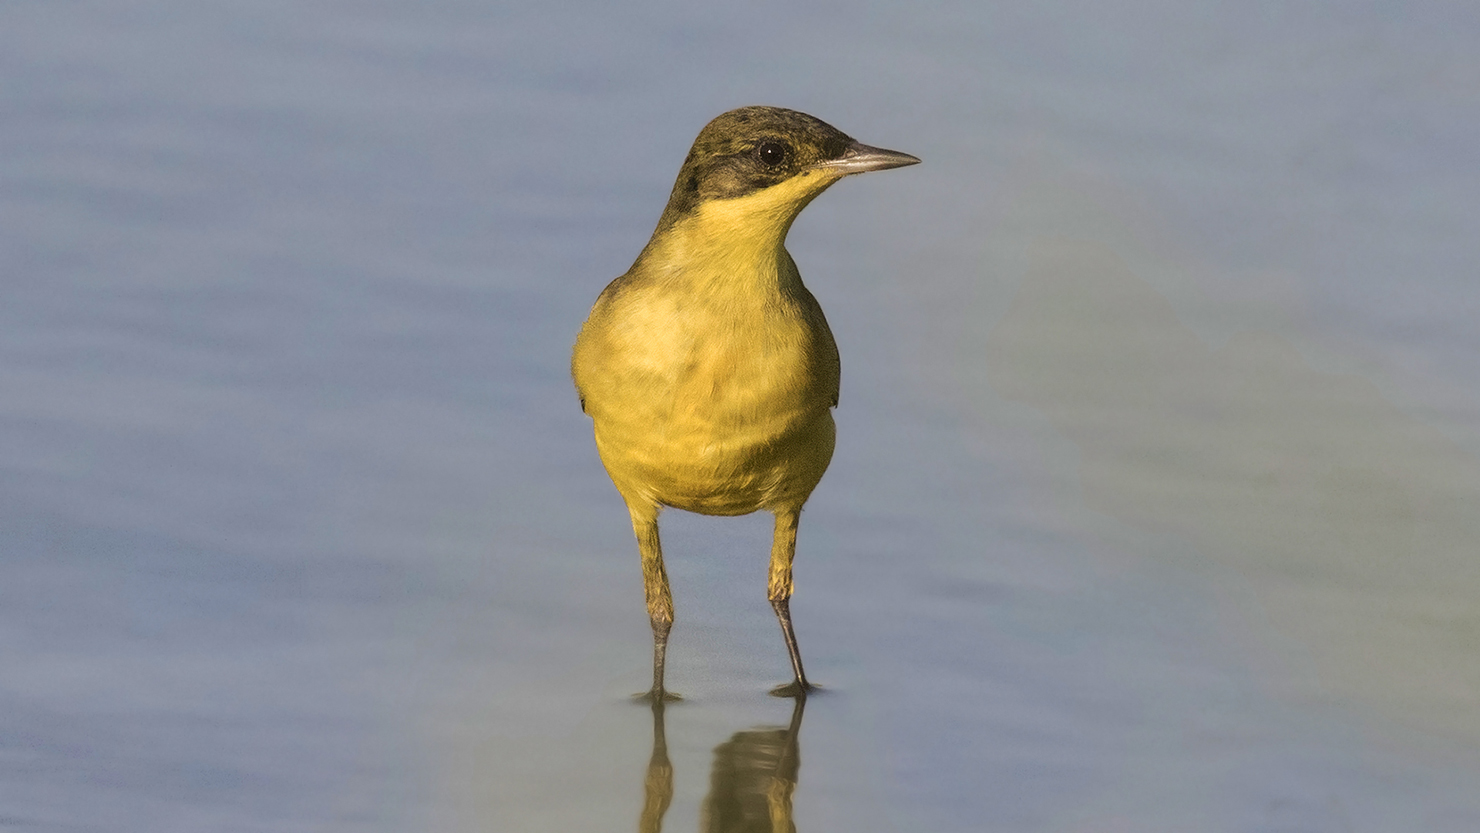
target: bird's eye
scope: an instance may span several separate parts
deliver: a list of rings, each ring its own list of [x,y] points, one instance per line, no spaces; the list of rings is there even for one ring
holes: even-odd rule
[[[785,162],[788,154],[788,146],[784,143],[776,141],[766,141],[757,146],[755,153],[758,160],[768,167],[774,168]]]

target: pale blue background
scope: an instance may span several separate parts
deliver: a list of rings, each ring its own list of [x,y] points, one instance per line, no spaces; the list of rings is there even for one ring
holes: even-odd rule
[[[568,348],[592,299],[644,245],[689,143],[706,120],[730,107],[763,102],[807,110],[865,141],[918,154],[924,165],[841,183],[802,215],[789,246],[835,329],[845,365],[838,452],[802,523],[794,612],[812,675],[831,690],[807,707],[795,808],[798,831],[1472,831],[1480,829],[1480,524],[1480,328],[1480,14],[1468,3],[568,4],[15,0],[0,11],[0,828],[43,831],[613,830],[635,827],[651,740],[649,716],[624,698],[645,685],[649,650],[635,546],[567,379]],[[790,706],[762,693],[786,676],[785,655],[763,592],[769,520],[672,516],[664,524],[678,611],[669,679],[690,700],[667,714],[677,791],[666,829],[695,829],[714,747],[741,729],[786,721]]]

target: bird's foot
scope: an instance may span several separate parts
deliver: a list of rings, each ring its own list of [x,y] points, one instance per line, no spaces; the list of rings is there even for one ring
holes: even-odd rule
[[[636,702],[641,702],[651,704],[660,702],[665,703],[682,701],[683,697],[676,693],[662,689],[654,689],[645,692],[641,692],[633,695],[631,699]]]
[[[804,698],[809,694],[820,692],[821,687],[803,680],[794,680],[794,681],[777,687],[770,690],[770,695],[781,698]]]

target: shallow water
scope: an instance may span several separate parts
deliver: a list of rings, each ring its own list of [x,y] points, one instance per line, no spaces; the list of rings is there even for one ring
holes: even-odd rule
[[[664,829],[1180,831],[1480,830],[1480,520],[1480,330],[1476,27],[1458,6],[1288,9],[1260,3],[1217,12],[1151,3],[1035,10],[644,6],[151,3],[10,3],[1,13],[0,234],[5,290],[0,326],[0,825],[21,830],[591,830]],[[801,524],[793,614],[818,695],[801,714],[764,691],[787,677],[786,655],[764,593],[770,518],[663,517],[677,612],[668,675],[685,700],[655,715],[627,697],[647,684],[649,640],[634,542],[566,376],[570,342],[596,294],[644,244],[693,134],[715,113],[749,102],[796,107],[926,164],[842,183],[806,210],[788,244],[835,330],[845,366],[837,453]]]

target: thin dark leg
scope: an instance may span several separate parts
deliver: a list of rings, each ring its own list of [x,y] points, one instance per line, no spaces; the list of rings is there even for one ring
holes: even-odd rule
[[[787,697],[805,697],[814,687],[807,681],[789,612],[789,599],[776,600],[772,599],[771,603],[780,623],[794,673],[794,682],[772,689],[772,695]]]
[[[671,628],[671,622],[664,622],[654,619],[652,625],[654,639],[653,662],[653,684],[651,689],[645,697],[656,702],[661,702],[665,699],[678,699],[676,695],[667,693],[664,685],[666,650],[668,635]]]
[[[785,697],[803,697],[814,688],[806,679],[789,611],[789,602],[792,592],[792,564],[795,553],[796,534],[799,517],[799,512],[777,512],[768,586],[768,595],[781,627],[794,672],[794,682],[771,690],[773,695]]]
[[[653,685],[650,691],[638,697],[655,702],[680,699],[677,695],[666,692],[664,685],[666,647],[674,616],[671,594],[663,563],[655,507],[643,511],[629,506],[641,555],[647,608],[654,638]]]

